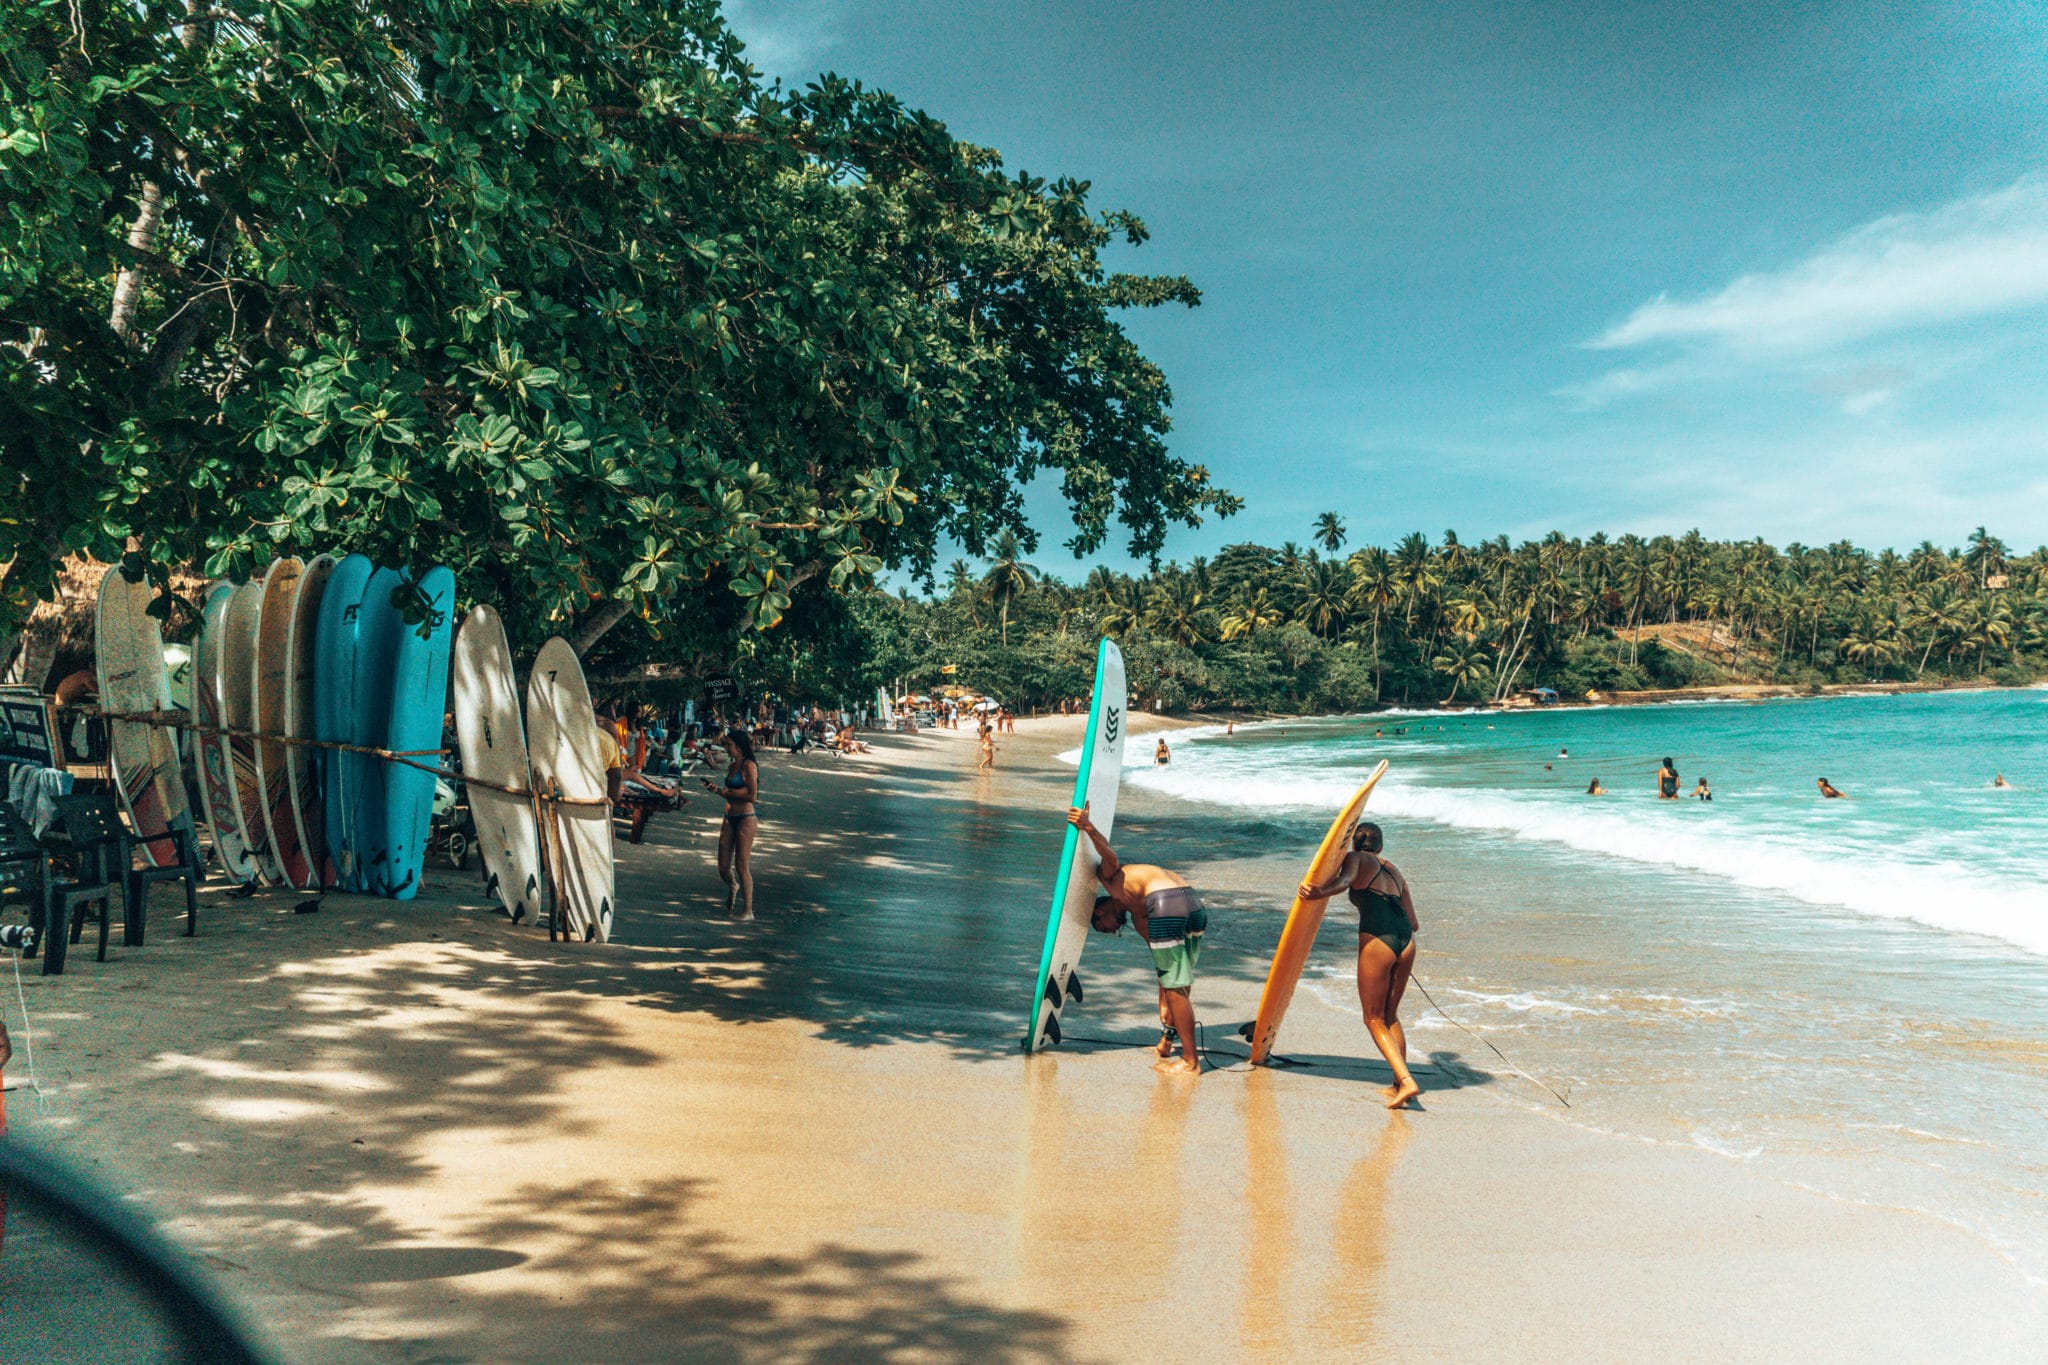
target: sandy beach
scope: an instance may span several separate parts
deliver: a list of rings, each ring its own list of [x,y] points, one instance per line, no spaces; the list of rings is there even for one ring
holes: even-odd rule
[[[1356,1021],[1297,1005],[1279,1050],[1307,1066],[1249,1071],[1234,1029],[1251,1015],[1285,894],[1255,862],[1184,840],[1173,799],[1128,787],[1117,842],[1182,869],[1207,891],[1216,923],[1195,994],[1216,1069],[1199,1080],[1154,1075],[1143,1047],[1156,1037],[1149,963],[1129,938],[1091,943],[1066,1046],[1029,1061],[1016,1050],[1070,770],[1057,761],[1079,720],[1022,722],[992,777],[976,775],[971,732],[879,737],[871,757],[765,757],[755,925],[728,922],[714,868],[715,802],[656,819],[643,846],[621,846],[618,942],[567,947],[494,911],[465,874],[430,868],[430,894],[409,905],[330,895],[318,914],[294,915],[295,895],[206,896],[200,937],[180,938],[161,896],[149,943],[51,979],[23,973],[42,1095],[10,1095],[15,1133],[66,1151],[153,1216],[206,1264],[287,1361],[707,1360],[1361,1360],[2024,1360],[2048,1333],[2048,1295],[1984,1243],[1931,1216],[1810,1194],[1706,1152],[1591,1132],[1545,1113],[1546,1098],[1464,1034],[1431,1032],[1421,1108],[1388,1116],[1376,1093],[1387,1078]],[[1484,893],[1486,871],[1416,857],[1407,875],[1466,902]]]

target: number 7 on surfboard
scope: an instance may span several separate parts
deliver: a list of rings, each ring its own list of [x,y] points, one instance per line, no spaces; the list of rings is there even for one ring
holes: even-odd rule
[[[1065,831],[1053,887],[1049,916],[1025,1050],[1032,1053],[1060,1040],[1059,1015],[1067,999],[1080,993],[1074,973],[1090,930],[1089,916],[1097,890],[1095,870],[1099,860],[1091,844],[1069,823]],[[1113,826],[1127,725],[1124,663],[1117,645],[1105,637],[1100,644],[1087,728],[1081,745],[1072,806],[1089,806],[1092,823],[1108,838]]]

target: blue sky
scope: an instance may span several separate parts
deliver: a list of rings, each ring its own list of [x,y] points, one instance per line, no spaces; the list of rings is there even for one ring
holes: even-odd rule
[[[1173,447],[1248,500],[1239,517],[1170,537],[1179,559],[1239,540],[1304,540],[1315,513],[1339,510],[1358,543],[1453,527],[1467,537],[1628,530],[1894,546],[1958,542],[1979,522],[2024,548],[2048,538],[2048,7],[2037,3],[1867,4],[1126,4],[748,0],[727,7],[757,66],[798,84],[827,68],[891,91],[1031,173],[1091,179],[1095,204],[1138,212],[1154,237],[1116,267],[1189,275],[1205,292],[1202,308],[1127,315],[1129,327],[1175,390]],[[1033,497],[1045,566],[1072,573],[1057,496]]]

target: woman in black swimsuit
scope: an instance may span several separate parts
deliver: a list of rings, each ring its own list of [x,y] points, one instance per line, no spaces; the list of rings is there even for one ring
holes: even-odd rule
[[[1679,798],[1680,779],[1670,757],[1665,757],[1658,773],[1658,797],[1663,800],[1675,800]]]
[[[726,801],[726,811],[721,824],[718,853],[718,872],[728,888],[727,912],[731,913],[737,896],[743,908],[739,920],[754,920],[751,854],[757,830],[758,766],[751,737],[743,728],[735,726],[727,730],[722,739],[730,765],[722,787],[700,778],[704,788]]]
[[[1398,870],[1378,856],[1383,848],[1383,831],[1376,824],[1361,821],[1353,835],[1353,848],[1336,875],[1326,885],[1303,884],[1298,893],[1306,899],[1322,899],[1345,887],[1360,916],[1357,980],[1366,1026],[1393,1073],[1396,1084],[1383,1089],[1388,1109],[1403,1107],[1421,1092],[1406,1064],[1406,1036],[1397,1011],[1413,969],[1419,923],[1408,886]]]

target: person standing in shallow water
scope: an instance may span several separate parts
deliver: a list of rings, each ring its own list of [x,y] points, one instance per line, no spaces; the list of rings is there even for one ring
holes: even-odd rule
[[[1665,757],[1657,775],[1658,787],[1658,796],[1660,800],[1675,800],[1679,798],[1680,780],[1670,757]]]
[[[1201,953],[1208,918],[1197,893],[1181,876],[1159,866],[1122,862],[1091,820],[1086,805],[1069,809],[1068,821],[1090,840],[1100,860],[1095,873],[1105,892],[1095,900],[1090,925],[1098,933],[1117,934],[1128,917],[1149,945],[1158,979],[1161,1032],[1155,1069],[1171,1073],[1200,1074],[1200,1058],[1191,993],[1193,974]],[[1170,1055],[1176,1038],[1183,1056],[1177,1061]]]
[[[737,917],[744,922],[754,920],[751,854],[758,828],[757,803],[759,772],[751,737],[744,729],[736,726],[726,730],[722,742],[730,763],[722,787],[700,778],[704,788],[726,801],[726,811],[721,824],[717,859],[719,874],[728,887],[727,908],[730,914],[738,903],[742,909]]]
[[[1380,826],[1362,821],[1353,833],[1353,848],[1338,871],[1325,885],[1304,882],[1297,893],[1305,899],[1323,899],[1344,888],[1360,914],[1357,982],[1366,1027],[1393,1073],[1395,1084],[1382,1089],[1388,1109],[1403,1108],[1421,1092],[1407,1065],[1405,1033],[1397,1012],[1413,969],[1419,923],[1410,891],[1400,871],[1380,857],[1385,839]]]

